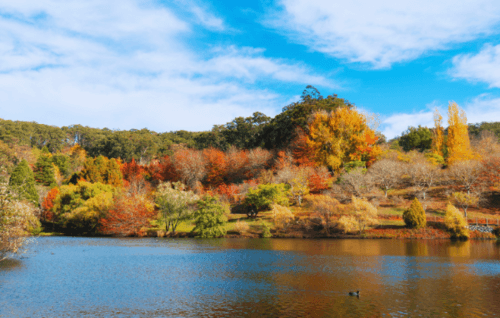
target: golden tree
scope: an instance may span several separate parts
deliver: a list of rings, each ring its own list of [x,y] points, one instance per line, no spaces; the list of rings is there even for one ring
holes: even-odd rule
[[[433,153],[442,157],[443,157],[444,134],[444,131],[442,125],[442,117],[439,112],[437,108],[436,107],[434,114],[434,118],[435,128],[433,134],[434,134],[432,142],[432,148],[431,148]]]
[[[449,126],[448,131],[447,147],[448,151],[448,156],[447,160],[450,165],[459,161],[469,160],[474,157],[470,146],[470,142],[468,133],[467,118],[464,110],[463,110],[454,102],[450,102],[448,109],[448,122]]]
[[[375,144],[378,138],[375,133],[367,124],[366,117],[353,108],[341,107],[329,113],[325,111],[314,113],[310,120],[309,129],[309,133],[306,137],[307,144],[313,151],[316,163],[327,166],[337,171],[342,167],[344,163],[351,161],[365,161],[368,165],[373,162],[377,155],[380,154],[380,148]]]

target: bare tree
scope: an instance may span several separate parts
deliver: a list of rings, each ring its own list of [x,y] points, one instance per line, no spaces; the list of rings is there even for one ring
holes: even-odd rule
[[[359,197],[366,193],[370,191],[372,184],[372,180],[371,175],[365,173],[363,168],[357,168],[352,169],[348,172],[344,173],[340,178],[341,179],[340,184],[344,190],[352,195]]]
[[[423,200],[426,200],[426,194],[430,188],[434,186],[438,183],[441,172],[440,167],[432,164],[428,161],[423,157],[416,158],[410,163],[406,165],[406,170],[410,178],[411,183],[415,190],[422,195]]]
[[[477,190],[481,187],[481,176],[483,171],[483,167],[480,161],[474,160],[468,160],[464,161],[460,161],[453,164],[450,168],[448,172],[448,176],[450,181],[457,185],[461,186],[467,193],[467,195],[471,195],[471,193]]]
[[[372,165],[368,171],[372,178],[375,184],[376,184],[384,191],[386,199],[388,190],[396,186],[401,183],[402,168],[402,164],[398,161],[389,159],[383,159],[376,162]]]

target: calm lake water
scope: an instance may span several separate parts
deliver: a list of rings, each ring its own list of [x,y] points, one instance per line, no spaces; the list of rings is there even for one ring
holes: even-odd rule
[[[488,241],[451,242],[447,240],[412,241],[390,240],[338,240],[226,239],[211,240],[136,238],[82,238],[53,237],[38,239],[32,247],[33,252],[24,258],[0,263],[0,317],[256,317],[260,316],[277,317],[417,317],[500,317],[500,243]],[[350,290],[360,290],[360,298],[348,296]]]

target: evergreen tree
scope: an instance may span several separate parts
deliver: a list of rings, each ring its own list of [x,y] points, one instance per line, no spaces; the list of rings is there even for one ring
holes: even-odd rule
[[[38,204],[39,197],[35,187],[35,181],[33,173],[29,166],[27,161],[24,158],[16,167],[13,172],[11,176],[9,181],[9,185],[19,194],[21,198],[28,200],[34,203],[34,204]]]
[[[406,225],[410,228],[416,228],[414,229],[422,228],[426,226],[426,217],[425,212],[421,204],[417,198],[415,198],[412,203],[409,209],[406,210],[403,214],[403,218]]]
[[[121,186],[122,184],[123,175],[122,175],[119,163],[116,159],[110,159],[108,163],[108,167],[106,171],[105,176],[106,184],[109,184],[115,186]]]
[[[207,196],[198,202],[198,210],[196,210],[194,214],[195,220],[196,225],[193,231],[197,232],[197,237],[202,238],[215,238],[223,236],[226,234],[225,226],[227,222],[227,218],[224,214],[224,208],[217,200],[217,199],[211,196]]]
[[[52,157],[46,153],[42,153],[35,164],[34,175],[36,182],[43,185],[48,186],[54,187],[56,185],[55,174],[55,170],[53,164]]]

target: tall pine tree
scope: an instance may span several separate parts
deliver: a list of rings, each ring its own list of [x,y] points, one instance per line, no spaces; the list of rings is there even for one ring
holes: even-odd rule
[[[35,187],[35,181],[33,173],[29,166],[27,161],[24,158],[16,167],[10,177],[9,184],[20,196],[23,199],[29,200],[35,204],[38,204],[39,196],[37,191]]]

